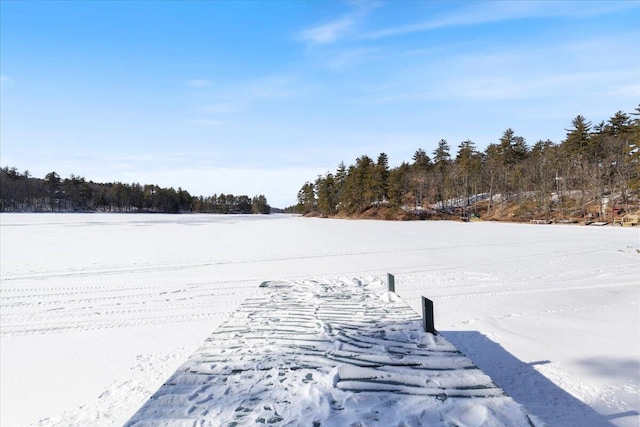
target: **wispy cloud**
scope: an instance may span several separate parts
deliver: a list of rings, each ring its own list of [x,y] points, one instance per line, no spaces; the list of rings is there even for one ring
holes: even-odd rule
[[[580,17],[604,14],[640,7],[637,2],[613,2],[605,4],[597,2],[561,2],[519,1],[492,1],[488,2],[478,2],[439,16],[417,22],[390,27],[362,34],[358,37],[365,39],[379,39],[429,31],[444,28],[478,25],[518,19],[535,18],[568,17]]]
[[[260,98],[267,99],[282,99],[289,98],[295,95],[296,91],[293,87],[294,77],[293,75],[278,75],[268,76],[251,81],[241,85],[242,89],[237,92],[240,97],[248,101],[252,101]]]
[[[627,85],[617,85],[611,88],[609,92],[606,93],[606,95],[615,96],[620,96],[634,98],[640,98],[640,84],[629,84]]]
[[[265,76],[251,80],[242,81],[229,85],[220,91],[216,99],[210,106],[211,108],[231,112],[245,109],[259,101],[274,101],[292,98],[297,95],[299,90],[295,84],[296,77],[292,75],[284,74],[280,75],[271,75]]]
[[[328,68],[339,69],[359,64],[374,58],[379,51],[377,48],[356,48],[354,49],[345,49],[334,53],[326,60],[325,64]]]
[[[187,81],[187,85],[191,86],[192,87],[208,87],[212,85],[212,82],[208,80],[204,79],[193,79]]]
[[[225,114],[234,112],[238,110],[238,105],[237,105],[230,101],[220,101],[198,107],[194,109],[197,113],[206,114]]]
[[[640,85],[633,83],[638,70],[617,70],[613,69],[584,72],[577,72],[569,70],[557,70],[547,69],[528,72],[524,70],[512,68],[503,72],[480,71],[475,75],[470,75],[462,69],[451,69],[449,74],[433,81],[427,85],[421,85],[414,80],[407,82],[403,87],[395,87],[391,91],[374,94],[370,101],[377,104],[387,104],[413,102],[432,102],[440,100],[462,100],[492,102],[496,101],[517,100],[556,99],[569,96],[574,93],[600,97],[610,95],[632,98],[639,95]]]
[[[201,127],[220,127],[226,125],[232,125],[236,116],[245,113],[262,103],[277,102],[295,97],[299,91],[295,85],[296,77],[289,75],[271,75],[252,80],[235,82],[221,87],[216,87],[215,93],[205,94],[205,100],[201,105],[192,107],[192,117],[187,118],[184,123]]]
[[[381,3],[374,1],[353,1],[345,3],[351,9],[340,17],[324,23],[302,30],[298,34],[298,39],[308,42],[315,45],[323,45],[335,43],[357,32],[357,27],[365,18],[370,12],[380,7]]]
[[[12,83],[13,81],[12,79],[7,76],[3,75],[1,75],[0,78],[0,82],[1,84],[5,84]]]
[[[351,17],[345,17],[340,19],[301,31],[300,36],[301,39],[316,44],[327,44],[335,42],[340,38],[350,32],[355,22]]]
[[[200,118],[196,119],[189,119],[185,120],[185,124],[207,127],[218,127],[222,126],[227,123],[226,122],[222,120],[211,118]]]
[[[393,74],[384,82],[371,88],[360,100],[364,105],[399,106],[414,105],[418,107],[445,102],[457,102],[475,104],[499,105],[507,101],[522,105],[541,102],[546,99],[549,104],[567,104],[567,100],[602,99],[610,98],[627,101],[638,97],[640,87],[637,83],[637,76],[640,70],[629,58],[624,48],[620,48],[620,52],[590,48],[605,43],[598,39],[577,47],[573,42],[551,47],[504,50],[498,49],[483,53],[462,53],[432,62],[428,58]],[[592,55],[594,51],[607,52],[600,57]],[[552,58],[563,58],[559,62]]]

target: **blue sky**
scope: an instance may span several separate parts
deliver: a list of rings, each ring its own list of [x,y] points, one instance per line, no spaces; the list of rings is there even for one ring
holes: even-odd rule
[[[640,99],[640,1],[625,1],[371,2],[367,1],[265,2],[233,1],[0,1],[0,163],[40,177],[53,170],[66,177],[73,173],[98,182],[141,182],[186,189],[193,195],[220,193],[265,194],[272,205],[282,207],[295,203],[296,192],[306,182],[364,154],[388,153],[392,167],[409,160],[419,147],[431,153],[440,139],[447,139],[454,154],[459,143],[470,138],[481,150],[511,127],[531,145],[541,138],[561,142],[572,119],[579,113],[595,123],[606,120],[617,111],[633,112]]]

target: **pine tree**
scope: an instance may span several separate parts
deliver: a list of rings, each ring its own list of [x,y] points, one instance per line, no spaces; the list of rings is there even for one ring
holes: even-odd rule
[[[263,194],[252,198],[251,207],[251,212],[254,214],[269,214],[271,210],[266,198]]]
[[[61,180],[60,176],[54,171],[49,173],[45,177],[45,184],[48,194],[50,207],[52,211],[57,207],[59,211],[61,208],[59,197],[60,194]]]
[[[360,190],[356,192],[356,208],[361,211],[367,209],[376,199],[377,195],[377,191],[374,180],[375,165],[372,159],[367,155],[363,155],[357,159],[354,171],[355,186]]]
[[[570,162],[571,168],[578,173],[571,174],[578,177],[571,181],[571,185],[580,189],[581,196],[579,202],[579,207],[581,211],[581,216],[585,216],[586,186],[586,176],[587,164],[591,150],[591,122],[587,121],[583,116],[579,115],[572,120],[573,129],[567,129],[567,134],[563,146]],[[570,174],[573,171],[569,170]]]
[[[413,162],[414,161],[413,165],[415,169],[426,172],[428,171],[431,165],[431,160],[424,150],[420,148],[416,151],[412,157]]]
[[[441,207],[444,211],[444,201],[446,198],[446,187],[448,183],[448,174],[450,163],[450,152],[449,154],[450,147],[445,139],[441,139],[433,153],[434,157],[434,166],[437,173],[437,201],[440,202]]]
[[[299,191],[297,196],[298,202],[298,209],[302,214],[306,214],[310,213],[314,211],[316,207],[316,203],[314,190],[314,186],[311,182],[306,182]]]
[[[410,166],[404,161],[400,166],[391,170],[389,176],[389,182],[388,199],[391,206],[398,207],[402,205],[403,196],[408,192],[408,186],[407,182],[410,171]]]
[[[480,170],[480,161],[479,156],[475,148],[475,144],[470,140],[465,140],[459,145],[456,160],[456,164],[462,183],[463,190],[466,201],[466,205],[469,206],[473,179],[476,178]]]
[[[315,184],[315,188],[317,196],[317,209],[322,216],[332,216],[337,213],[338,197],[338,193],[335,180],[331,173],[327,173],[326,177],[318,177]]]
[[[412,158],[414,162],[410,168],[410,190],[413,196],[410,200],[415,200],[415,204],[421,206],[426,202],[430,192],[430,183],[433,179],[430,179],[432,165],[429,157],[423,149],[418,149],[414,154]]]
[[[386,153],[380,153],[374,168],[373,175],[373,182],[372,182],[375,201],[383,201],[388,199],[389,174],[388,157]]]

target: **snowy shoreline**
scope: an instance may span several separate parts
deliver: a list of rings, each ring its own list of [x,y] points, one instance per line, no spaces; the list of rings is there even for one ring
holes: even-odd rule
[[[640,409],[640,283],[640,229],[613,227],[540,227],[505,223],[408,222],[325,220],[284,215],[261,216],[98,214],[4,214],[0,214],[1,297],[0,328],[1,395],[0,424],[11,426],[36,425],[122,425],[205,339],[265,280],[379,276],[395,273],[397,293],[416,311],[422,294],[436,302],[436,327],[513,398],[550,425],[577,426],[603,425],[636,426]]]

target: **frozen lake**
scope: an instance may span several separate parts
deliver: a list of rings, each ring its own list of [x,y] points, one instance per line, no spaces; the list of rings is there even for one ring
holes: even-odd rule
[[[265,280],[335,277],[384,277],[388,271],[396,275],[396,292],[418,312],[422,294],[435,302],[436,328],[527,409],[553,426],[637,426],[640,420],[640,229],[627,228],[442,222],[392,222],[310,219],[283,215],[261,216],[80,214],[0,214],[1,309],[0,314],[1,425],[122,425],[202,342]]]

